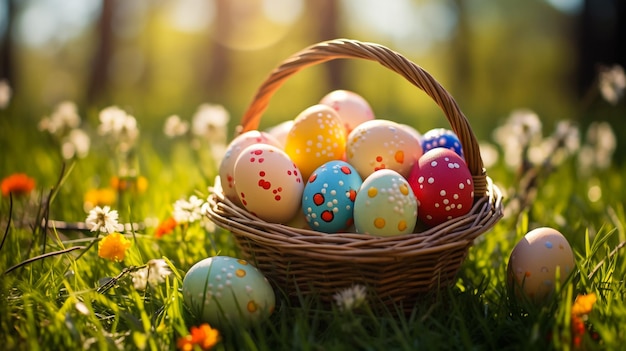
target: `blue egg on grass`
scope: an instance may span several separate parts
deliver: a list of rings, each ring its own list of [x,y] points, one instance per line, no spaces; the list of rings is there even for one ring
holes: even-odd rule
[[[357,192],[362,183],[361,177],[353,166],[344,161],[334,160],[323,164],[312,173],[305,185],[302,201],[302,209],[309,227],[317,231],[328,233],[343,232],[353,224],[353,207]]]
[[[443,128],[436,128],[428,131],[423,135],[422,140],[422,144],[423,152],[425,153],[430,150],[439,147],[450,149],[452,150],[460,156],[464,158],[464,156],[461,143],[457,135],[451,130]]]

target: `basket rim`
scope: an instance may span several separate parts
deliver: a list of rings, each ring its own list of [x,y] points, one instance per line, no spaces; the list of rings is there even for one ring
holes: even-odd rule
[[[345,261],[357,259],[361,262],[381,262],[415,256],[416,252],[423,255],[455,249],[462,250],[470,246],[476,238],[493,227],[503,215],[502,192],[488,177],[488,195],[475,202],[470,212],[463,216],[449,220],[441,224],[419,232],[392,236],[378,236],[351,232],[331,233],[320,232],[310,229],[296,228],[288,225],[264,221],[236,205],[225,196],[219,187],[211,188],[205,214],[215,223],[241,239],[248,239],[259,245],[295,252],[313,258],[321,258]],[[220,183],[217,177],[215,185]]]
[[[397,52],[377,43],[366,42],[350,39],[341,38],[316,43],[288,57],[272,70],[259,87],[236,129],[236,134],[257,129],[263,114],[275,92],[285,83],[288,78],[305,68],[336,59],[363,59],[377,62],[403,77],[428,95],[442,110],[452,129],[458,136],[463,148],[466,163],[473,177],[475,197],[483,197],[487,191],[487,175],[483,162],[478,142],[467,118],[463,113],[452,95],[431,75],[421,67]]]

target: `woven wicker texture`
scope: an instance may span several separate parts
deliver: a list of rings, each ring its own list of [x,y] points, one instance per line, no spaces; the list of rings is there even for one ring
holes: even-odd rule
[[[366,286],[385,304],[401,302],[406,306],[418,300],[423,294],[451,284],[475,239],[488,230],[502,217],[502,194],[486,175],[476,139],[468,121],[450,94],[427,72],[398,53],[380,45],[344,39],[339,39],[315,44],[289,57],[273,70],[262,84],[242,120],[238,131],[242,132],[258,128],[260,120],[272,96],[289,77],[304,68],[335,59],[355,58],[375,61],[404,77],[427,94],[439,105],[462,144],[467,164],[474,179],[475,191],[475,202],[469,214],[425,230],[403,236],[381,237],[352,233],[329,234],[262,221],[226,199],[219,190],[211,192],[207,214],[216,224],[232,232],[244,257],[254,263],[270,281],[290,296],[313,294],[328,302],[336,292],[358,283]]]

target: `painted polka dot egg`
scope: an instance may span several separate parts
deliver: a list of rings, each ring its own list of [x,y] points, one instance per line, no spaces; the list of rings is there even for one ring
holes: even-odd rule
[[[566,238],[558,230],[547,227],[542,227],[530,231],[516,244],[510,256],[507,269],[508,276],[507,285],[517,298],[527,299],[531,302],[538,304],[545,303],[555,291],[557,279],[562,285],[575,267],[574,255]]]
[[[301,171],[305,180],[316,169],[323,164],[329,161],[343,159],[345,151],[346,136],[346,132],[342,122],[337,112],[330,107],[322,104],[318,104],[310,107],[301,112],[295,119],[292,127],[286,137],[284,149],[285,151]]]
[[[356,197],[354,208],[354,222],[357,233],[381,236],[390,236],[411,233],[415,227],[418,208],[415,197],[407,180],[396,171],[388,169],[382,169],[372,173],[363,182]]]
[[[252,130],[241,134],[234,138],[229,144],[225,152],[219,168],[219,173],[221,185],[225,196],[230,200],[234,202],[238,205],[241,205],[235,189],[234,170],[235,162],[243,150],[250,145],[259,144],[266,144],[278,147],[280,146],[280,142],[275,137],[268,133]]]
[[[422,154],[422,149],[416,134],[400,124],[387,120],[377,119],[362,123],[355,128],[348,136],[346,148],[346,160],[365,178],[374,172],[381,169],[392,169],[407,178],[410,173],[411,169]]]
[[[424,152],[426,152],[434,148],[438,148],[438,147],[450,149],[457,153],[459,155],[464,158],[464,156],[461,143],[457,135],[451,130],[443,128],[436,128],[428,131],[422,136],[421,144]]]
[[[464,160],[452,150],[441,148],[434,148],[423,155],[414,166],[408,179],[417,199],[419,211],[417,219],[428,226],[434,226],[466,214],[470,211],[473,204],[474,196],[473,178]]]
[[[234,166],[234,174],[235,188],[240,201],[247,211],[266,221],[274,223],[285,223],[289,221],[299,212],[304,184],[302,177],[298,168],[284,151],[274,146],[265,144],[257,144],[246,147],[241,153]]]
[[[361,177],[353,167],[345,161],[337,160],[327,162],[312,173],[305,186],[302,201],[302,209],[309,227],[317,231],[329,233],[344,231],[353,224],[354,203],[358,191],[362,183]]]
[[[197,319],[218,328],[225,326],[250,325],[261,322],[269,317],[275,308],[275,297],[272,287],[264,276],[253,266],[244,260],[226,256],[215,256],[200,261],[193,265],[186,274],[183,280],[182,292],[184,302]]]

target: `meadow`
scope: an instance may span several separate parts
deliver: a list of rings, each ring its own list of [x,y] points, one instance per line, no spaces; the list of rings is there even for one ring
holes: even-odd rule
[[[488,174],[504,192],[505,217],[475,241],[453,285],[431,293],[406,314],[394,308],[378,308],[371,298],[353,305],[324,304],[314,297],[302,297],[297,303],[283,298],[279,287],[274,286],[277,299],[274,314],[258,325],[217,329],[203,328],[184,304],[181,291],[184,275],[195,262],[216,255],[239,256],[230,233],[212,224],[202,212],[211,187],[214,183],[219,162],[237,119],[219,105],[201,105],[190,119],[172,116],[153,129],[143,128],[132,115],[115,105],[101,110],[79,108],[71,102],[50,106],[48,116],[30,116],[27,102],[17,99],[0,110],[0,130],[2,193],[0,204],[0,311],[1,339],[6,350],[87,349],[136,350],[212,349],[221,350],[410,350],[422,349],[471,350],[496,349],[618,350],[626,340],[626,270],[625,165],[615,161],[616,138],[609,125],[598,121],[584,128],[569,120],[543,127],[541,117],[528,110],[514,110],[481,144]],[[512,248],[531,229],[545,226],[555,228],[565,235],[575,254],[576,268],[546,303],[535,305],[515,298],[507,291],[507,265]],[[109,223],[122,234],[112,242],[109,230],[95,226],[97,213],[109,215]]]

